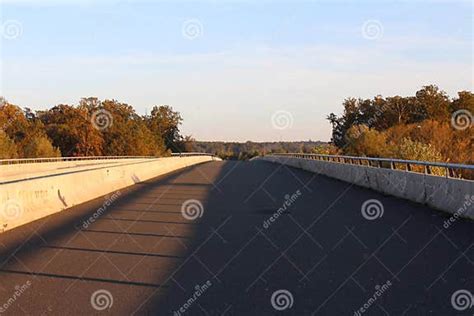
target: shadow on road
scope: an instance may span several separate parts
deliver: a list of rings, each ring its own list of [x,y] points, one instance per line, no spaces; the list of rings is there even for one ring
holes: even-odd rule
[[[11,313],[88,314],[107,311],[112,314],[271,315],[278,313],[293,315],[317,314],[321,315],[352,314],[368,303],[366,315],[401,314],[426,314],[447,315],[455,312],[451,303],[451,294],[460,289],[473,290],[474,223],[459,220],[447,229],[442,226],[447,216],[426,207],[304,171],[260,161],[244,162],[231,161],[201,164],[162,178],[143,182],[123,191],[122,196],[94,221],[84,225],[104,202],[102,198],[1,235],[0,303],[10,299],[15,286],[31,281],[31,287],[8,308]],[[382,215],[370,220],[363,216],[361,208],[368,200],[377,200],[383,207]],[[94,300],[97,293],[105,294],[108,303],[102,311]]]

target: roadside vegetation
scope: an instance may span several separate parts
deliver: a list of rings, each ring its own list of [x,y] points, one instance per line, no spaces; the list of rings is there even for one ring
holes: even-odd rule
[[[387,97],[377,96],[372,99],[362,99],[348,98],[343,101],[344,112],[340,117],[332,113],[327,117],[332,125],[332,142],[336,147],[340,154],[360,156],[401,158],[401,159],[474,164],[474,135],[472,127],[472,116],[474,112],[474,95],[467,91],[461,91],[456,98],[450,99],[447,94],[434,85],[429,85],[416,92],[415,96],[403,97],[399,96]]]
[[[190,136],[181,135],[179,128],[183,120],[179,112],[168,106],[155,106],[149,115],[138,115],[132,106],[115,100],[102,101],[96,98],[84,98],[76,105],[61,104],[46,110],[34,112],[27,108],[23,109],[0,98],[0,159],[69,156],[124,156],[165,156],[173,152],[205,152],[214,154],[224,159],[246,160],[263,154],[292,152],[299,153],[334,154],[375,157],[386,157],[415,160],[474,164],[472,118],[474,111],[474,95],[468,91],[461,91],[456,98],[452,99],[435,85],[422,87],[413,97],[394,96],[390,97],[376,96],[372,99],[348,98],[343,101],[343,112],[341,116],[331,113],[327,118],[332,126],[332,139],[330,143],[315,141],[285,142],[210,142],[196,141]]]
[[[163,156],[175,151],[182,151],[184,146],[184,140],[179,131],[179,126],[182,121],[180,114],[168,106],[155,106],[149,115],[141,116],[137,114],[132,106],[115,100],[109,100],[101,101],[96,98],[85,98],[80,101],[78,105],[71,105],[61,104],[44,111],[38,111],[34,112],[27,108],[22,110],[19,106],[11,104],[4,99],[0,99],[0,159],[69,156]]]

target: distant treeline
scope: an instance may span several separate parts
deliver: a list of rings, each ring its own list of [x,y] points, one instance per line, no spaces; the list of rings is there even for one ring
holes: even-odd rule
[[[13,158],[25,158],[67,156],[161,156],[184,150],[184,137],[180,136],[179,127],[182,121],[180,114],[168,106],[155,106],[149,115],[142,116],[137,114],[132,106],[115,100],[109,100],[101,101],[96,98],[84,98],[76,105],[60,104],[47,110],[34,112],[27,108],[23,109],[6,101],[4,98],[0,98],[0,158],[4,159]]]
[[[247,160],[253,157],[270,153],[286,153],[291,152],[312,153],[321,152],[324,150],[329,150],[330,146],[326,143],[318,141],[306,141],[284,142],[254,142],[248,141],[243,143],[235,142],[211,142],[194,141],[187,143],[187,149],[191,151],[212,153],[224,159],[230,159]]]

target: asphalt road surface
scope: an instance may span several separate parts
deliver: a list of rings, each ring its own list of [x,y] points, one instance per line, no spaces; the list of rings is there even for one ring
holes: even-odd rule
[[[449,216],[426,207],[305,171],[260,161],[248,162],[212,162],[196,166],[120,191],[120,197],[109,195],[0,235],[0,313],[8,315],[87,315],[91,314],[140,315],[473,315],[474,307],[469,307],[474,289],[474,222],[458,220],[446,229],[443,225]],[[363,212],[363,203],[372,200],[372,212]],[[458,299],[468,298],[467,304]]]

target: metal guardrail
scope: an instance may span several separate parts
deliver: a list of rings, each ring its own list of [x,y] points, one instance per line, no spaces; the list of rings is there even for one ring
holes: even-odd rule
[[[35,163],[60,162],[75,161],[101,160],[107,160],[130,159],[155,159],[163,157],[147,156],[88,156],[86,157],[62,157],[40,158],[32,158],[12,159],[8,159],[0,160],[0,165],[26,164]],[[172,153],[171,156],[174,157],[202,156],[213,156],[215,155],[204,153]]]
[[[386,158],[361,157],[337,155],[311,154],[287,153],[283,153],[279,154],[272,154],[269,156],[283,156],[297,158],[309,159],[349,164],[369,166],[370,167],[385,168],[403,170],[410,172],[419,172],[429,174],[443,175],[447,177],[460,177],[460,173],[455,171],[460,170],[471,172],[474,172],[474,165],[459,164],[410,160]]]

